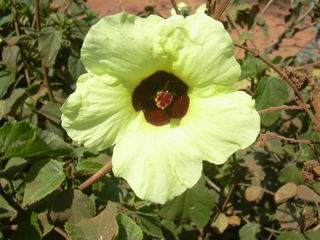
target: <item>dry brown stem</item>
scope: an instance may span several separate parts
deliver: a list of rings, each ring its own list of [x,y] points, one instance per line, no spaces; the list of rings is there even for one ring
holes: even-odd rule
[[[291,82],[284,72],[283,72],[275,65],[263,57],[255,50],[240,44],[234,43],[235,46],[244,50],[250,53],[255,57],[261,60],[262,61],[278,74],[282,80],[286,82],[293,90],[298,99],[296,101],[303,109],[309,116],[313,123],[317,126],[318,122],[313,113],[309,110],[308,106],[305,101],[300,92],[297,88],[293,82]]]
[[[48,69],[44,64],[42,60],[41,63],[43,74],[43,79],[45,87],[47,88],[50,101],[56,102],[55,101],[49,82],[48,73]],[[40,12],[40,0],[35,0],[35,14],[36,28],[38,35],[38,45],[39,43],[39,37],[41,29]]]
[[[268,132],[266,133],[260,134],[258,141],[259,145],[264,146],[268,141],[273,140],[280,140],[288,143],[297,144],[312,144],[310,145],[316,144],[320,144],[320,142],[316,142],[311,140],[303,139],[288,138],[277,134],[272,132]]]
[[[265,109],[259,111],[259,114],[264,114],[276,111],[287,110],[302,110],[304,109],[300,106],[294,105],[295,106],[282,105],[280,106],[276,106]]]
[[[175,0],[170,0],[173,7],[177,15],[181,15],[181,13],[179,9]]]
[[[315,131],[320,132],[320,87],[318,83],[316,82],[314,78],[310,78],[310,86],[312,87],[311,96],[311,102],[315,113],[315,117],[317,121],[314,127]]]
[[[71,239],[65,231],[64,231],[60,228],[56,226],[54,227],[54,231],[55,231],[63,237],[66,239],[64,240],[71,240]]]
[[[108,173],[111,172],[112,168],[112,161],[110,160],[105,164],[103,168],[102,168],[97,172],[89,178],[79,186],[79,189],[82,190],[90,186]]]
[[[213,1],[211,0],[207,0],[207,7],[208,11],[207,14],[216,20],[220,20],[221,17],[224,12],[231,1],[232,0],[217,0]]]

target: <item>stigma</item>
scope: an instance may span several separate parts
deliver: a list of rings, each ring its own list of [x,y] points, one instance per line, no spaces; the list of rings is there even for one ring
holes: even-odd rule
[[[154,99],[157,107],[161,109],[164,109],[168,107],[171,103],[173,99],[173,96],[169,91],[165,90],[160,90],[159,92],[158,90],[156,97]]]

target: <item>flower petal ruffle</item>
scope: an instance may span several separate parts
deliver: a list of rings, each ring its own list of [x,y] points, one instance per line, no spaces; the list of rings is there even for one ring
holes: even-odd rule
[[[237,81],[240,75],[240,67],[234,57],[234,49],[232,41],[229,35],[223,26],[221,22],[215,20],[204,14],[196,14],[184,18],[181,16],[174,16],[162,22],[157,38],[155,38],[154,46],[155,56],[163,65],[165,70],[173,73],[188,84],[190,88],[201,88],[214,85],[230,86]]]
[[[90,29],[84,41],[81,51],[81,59],[88,72],[98,75],[108,74],[121,80],[131,89],[137,86],[140,81],[153,73],[157,70],[157,61],[153,57],[153,39],[158,28],[158,22],[163,19],[155,15],[147,18],[142,18],[124,13],[121,13],[116,15],[104,17]]]
[[[131,96],[128,90],[120,84],[118,80],[107,75],[101,76],[97,76],[89,74],[84,74],[78,79],[76,91],[72,94],[69,97],[62,107],[62,125],[72,139],[89,147],[99,150],[103,150],[109,147],[115,143],[119,137],[123,134],[126,127],[137,114],[134,110],[131,101]]]
[[[163,203],[182,193],[188,188],[192,187],[201,177],[202,167],[202,163],[198,149],[190,145],[190,142],[185,138],[183,133],[179,127],[174,127],[167,125],[160,127],[155,127],[146,122],[142,112],[131,124],[127,132],[124,136],[116,145],[113,154],[113,171],[115,175],[125,178],[138,197],[158,203]]]

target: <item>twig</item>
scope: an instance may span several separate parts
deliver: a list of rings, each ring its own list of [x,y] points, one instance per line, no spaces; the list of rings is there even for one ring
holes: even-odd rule
[[[309,116],[313,123],[318,124],[316,119],[313,113],[309,110],[308,106],[304,100],[304,99],[297,88],[296,87],[286,76],[278,67],[263,57],[256,51],[245,46],[240,44],[234,43],[235,46],[249,52],[255,57],[261,60],[262,61],[277,73],[283,81],[285,81],[294,91],[299,101],[296,102],[303,108],[303,109]]]
[[[275,193],[267,189],[260,186],[257,187],[261,188],[262,191],[269,194],[274,196],[275,194]],[[240,183],[237,185],[242,186],[250,187],[255,186],[257,185],[254,185],[246,183]]]
[[[213,218],[214,221],[218,218],[219,214],[223,212],[225,209],[230,199],[235,187],[235,184],[232,184],[227,196],[220,210],[218,207],[216,214],[215,212],[215,214]]]
[[[35,15],[36,29],[38,33],[41,31],[40,13],[40,0],[35,0]]]
[[[170,0],[173,7],[177,15],[181,15],[181,13],[177,5],[175,0]]]
[[[13,19],[15,30],[18,37],[20,35],[19,24],[18,26],[17,16],[16,1],[17,0],[12,0],[13,9],[14,21]]]
[[[280,45],[284,38],[285,39],[287,36],[287,32],[293,30],[292,36],[293,36],[302,29],[296,29],[297,25],[302,21],[303,21],[305,17],[309,15],[309,13],[313,10],[314,6],[313,6],[309,8],[304,14],[299,17],[297,21],[293,22],[289,25],[287,25],[285,29],[273,43],[268,47],[267,48],[267,53],[270,53]]]
[[[217,192],[220,193],[221,191],[220,187],[219,187],[207,177],[206,178],[206,183]]]
[[[320,60],[318,61],[316,61],[312,63],[306,64],[302,66],[295,67],[294,70],[300,70],[308,67],[319,66],[320,66]]]
[[[263,227],[263,229],[271,233],[272,233],[276,234],[274,233],[280,234],[283,232],[281,231],[266,227]]]
[[[14,21],[13,19],[16,34],[18,38],[20,35],[20,31],[19,22],[17,18],[17,11],[16,4],[16,0],[12,0],[13,9]],[[24,72],[26,79],[28,87],[31,83],[30,79],[29,74],[26,63],[24,62],[26,62],[24,58],[22,53],[21,53],[21,57],[23,62],[24,68]],[[22,50],[20,51],[22,52]]]
[[[226,16],[227,20],[235,31],[236,31],[237,35],[240,36],[241,35],[240,31],[236,25],[233,21],[228,14]]]
[[[215,9],[213,13],[213,18],[217,20],[220,20],[221,17],[224,12],[231,1],[232,0],[216,0],[217,2]]]
[[[228,194],[222,206],[221,212],[223,212],[225,209],[230,199],[235,187],[235,184],[232,184]]]
[[[288,138],[277,134],[272,132],[268,132],[266,133],[260,134],[258,141],[260,145],[265,145],[267,141],[272,140],[276,140],[276,139],[284,141],[289,143],[296,144],[312,144],[310,145],[316,144],[320,144],[320,142],[310,140],[306,139],[302,139]]]
[[[293,83],[286,78],[284,74],[279,68],[269,61],[263,57],[256,51],[250,48],[240,44],[234,43],[235,46],[244,50],[251,53],[253,56],[261,60],[277,73],[281,78],[283,80],[294,90],[298,98],[304,103],[304,100],[300,93],[296,88]]]
[[[82,190],[90,186],[104,176],[112,170],[112,161],[110,160],[105,164],[103,168],[102,168],[97,172],[89,178],[79,186],[79,189]]]
[[[66,239],[64,240],[71,240],[71,239],[65,231],[64,231],[60,228],[56,226],[55,225],[54,230],[63,237]]]
[[[268,2],[264,7],[259,15],[261,17],[265,14],[266,10],[270,7],[274,0],[269,0]],[[249,32],[249,33],[252,32],[252,31],[255,27],[257,23],[257,17],[255,17],[254,22]]]
[[[50,101],[55,102],[55,101],[49,82],[48,73],[48,69],[45,65],[43,61],[44,60],[41,60],[41,64],[43,72],[44,84],[48,91],[48,93]],[[38,45],[39,43],[39,37],[41,29],[40,14],[40,0],[35,0],[35,15],[36,25],[36,29],[38,33]]]
[[[320,129],[320,101],[319,103],[320,97],[320,86],[314,78],[310,78],[309,80],[309,84],[312,88],[311,95],[311,103],[313,107],[315,113],[315,117],[317,120],[317,124],[315,124],[314,130],[318,131],[319,133]]]
[[[275,111],[286,110],[302,110],[304,109],[300,106],[294,106],[282,105],[280,106],[276,106],[265,109],[259,111],[259,114],[263,114],[270,113]]]
[[[308,16],[311,11],[313,10],[314,6],[311,6],[306,12],[299,17],[295,25],[296,25],[302,21],[303,21],[304,18]]]

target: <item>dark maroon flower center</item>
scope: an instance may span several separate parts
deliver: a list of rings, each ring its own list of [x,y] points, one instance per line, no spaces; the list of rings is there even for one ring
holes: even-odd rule
[[[170,122],[170,119],[180,119],[187,113],[189,105],[189,98],[187,94],[188,90],[188,86],[181,80],[174,75],[163,71],[158,71],[142,81],[135,89],[132,96],[132,102],[133,106],[136,111],[143,111],[146,120],[150,123],[157,126],[161,126],[166,124]]]

